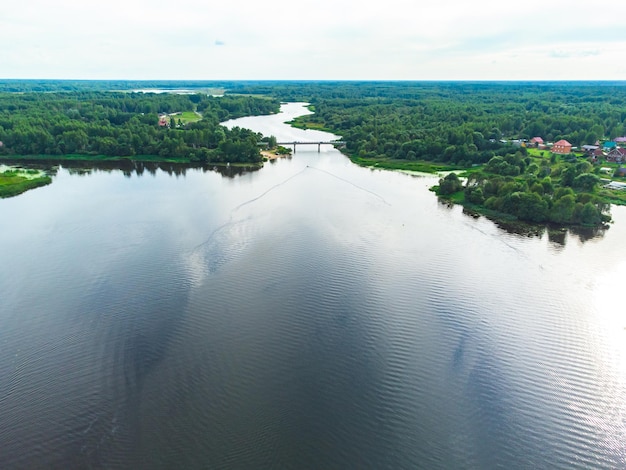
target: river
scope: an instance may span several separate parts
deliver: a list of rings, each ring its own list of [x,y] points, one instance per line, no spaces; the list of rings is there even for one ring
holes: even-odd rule
[[[626,464],[626,317],[621,291],[626,274],[626,209],[613,206],[614,225],[596,236],[568,233],[519,234],[440,203],[428,189],[437,178],[360,168],[330,146],[301,146],[293,156],[269,162],[260,171],[225,175],[200,169],[182,171],[58,170],[52,184],[0,202],[0,296],[0,469],[101,468],[289,468],[293,469],[466,468],[623,468]],[[282,123],[305,111],[301,103],[283,104],[282,114],[227,122],[285,140],[329,140],[337,136],[292,128]]]

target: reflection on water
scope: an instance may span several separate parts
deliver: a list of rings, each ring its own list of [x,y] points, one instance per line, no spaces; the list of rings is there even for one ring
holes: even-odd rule
[[[586,227],[580,226],[564,227],[545,225],[537,225],[513,220],[509,221],[501,219],[486,217],[494,222],[499,228],[508,233],[524,237],[533,237],[542,238],[546,233],[549,240],[558,245],[564,245],[568,239],[574,236],[581,242],[585,242],[597,238],[602,238],[608,229],[608,227]],[[462,211],[464,215],[477,219],[484,216],[468,208],[463,207]],[[455,205],[442,199],[439,199],[441,205],[451,210]]]
[[[90,174],[95,171],[109,172],[122,171],[126,177],[141,176],[146,172],[153,176],[160,170],[170,175],[184,176],[189,169],[200,169],[204,171],[212,171],[229,178],[233,178],[249,172],[257,171],[262,167],[252,164],[248,165],[242,164],[233,165],[227,164],[198,164],[163,162],[148,162],[125,159],[114,161],[70,160],[66,160],[60,163],[56,160],[39,159],[35,161],[6,160],[7,165],[31,169],[40,169],[54,175],[59,166],[67,169],[70,174],[79,176]]]

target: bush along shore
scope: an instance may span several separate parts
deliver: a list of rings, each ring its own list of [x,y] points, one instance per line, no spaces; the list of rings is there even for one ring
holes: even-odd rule
[[[492,157],[484,166],[471,169],[459,175],[451,173],[440,179],[438,185],[432,188],[440,197],[493,218],[507,220],[517,220],[533,224],[553,224],[563,226],[584,226],[595,227],[604,226],[611,221],[610,203],[626,204],[626,195],[616,195],[614,190],[603,189],[601,178],[596,174],[599,169],[583,158],[572,155],[562,156],[524,156],[522,151],[505,155]]]

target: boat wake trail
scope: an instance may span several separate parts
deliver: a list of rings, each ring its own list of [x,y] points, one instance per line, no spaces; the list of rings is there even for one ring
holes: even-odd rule
[[[330,176],[359,190],[367,193],[375,197],[388,206],[392,206],[380,194],[358,185],[349,180],[336,175],[328,171],[315,167],[307,165],[307,166],[280,182],[272,186],[259,195],[240,204],[232,210],[228,221],[213,230],[205,240],[194,247],[191,252],[194,252],[213,243],[221,233],[227,230],[232,230],[238,225],[252,219],[252,215],[243,220],[234,220],[237,212],[244,207],[262,199],[270,193],[310,170],[314,170]]]
[[[392,205],[386,201],[382,196],[377,193],[357,185],[351,181],[344,178],[338,176],[332,173],[322,169],[316,167],[310,166],[306,167],[326,174],[332,177],[348,184],[360,190],[368,193],[375,196],[388,206]]]
[[[221,232],[226,229],[251,218],[250,216],[246,219],[237,221],[233,221],[234,214],[242,208],[261,199],[276,189],[284,185],[295,178],[299,176],[309,168],[306,167],[282,181],[269,188],[259,195],[240,204],[233,209],[232,209],[229,220],[220,226],[214,229],[207,238],[207,239],[193,248],[192,251],[196,251],[206,245],[212,242],[215,237]]]
[[[305,172],[309,167],[307,166],[300,171],[291,176],[279,183],[271,187],[264,192],[258,196],[242,203],[233,209],[233,213],[245,206],[261,199],[268,194],[278,188],[284,185],[293,179]]]
[[[221,225],[213,230],[205,241],[202,242],[195,246],[191,251],[194,252],[212,242],[218,234],[227,228],[246,221],[251,219],[253,217],[248,217],[245,219],[237,221],[232,221],[232,214],[230,220]]]

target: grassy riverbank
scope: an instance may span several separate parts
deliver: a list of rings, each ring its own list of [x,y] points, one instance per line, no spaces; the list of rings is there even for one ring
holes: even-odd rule
[[[0,198],[6,198],[16,196],[32,189],[50,184],[53,180],[43,172],[35,170],[8,169],[0,172]]]
[[[306,130],[317,130],[326,132],[333,133],[333,130],[328,127],[326,127],[323,123],[316,121],[316,114],[306,114],[308,115],[299,116],[290,121],[284,123],[296,128]],[[313,113],[315,113],[315,105],[308,105],[307,109]]]
[[[391,170],[414,171],[428,173],[434,173],[457,170],[459,168],[449,165],[433,162],[413,160],[415,161],[399,160],[388,158],[363,158],[356,156],[352,156],[348,155],[352,162],[361,166],[375,168]]]

